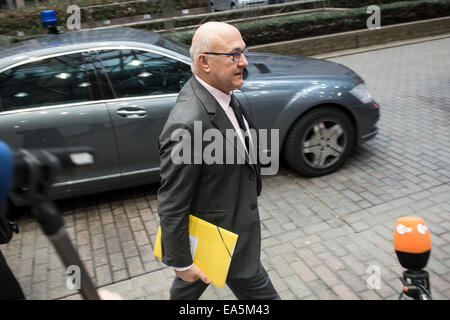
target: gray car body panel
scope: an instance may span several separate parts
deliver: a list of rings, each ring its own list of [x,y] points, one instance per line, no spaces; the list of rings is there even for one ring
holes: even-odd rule
[[[68,175],[60,175],[55,186],[55,199],[64,198],[159,181],[159,155],[157,139],[167,116],[178,94],[169,95],[136,97],[47,106],[13,111],[0,112],[0,139],[11,145],[11,149],[38,147],[72,146],[87,145],[93,147],[96,153],[96,163],[90,167],[76,169]],[[331,62],[309,58],[257,53],[250,53],[244,85],[235,92],[242,105],[251,115],[257,127],[267,129],[279,129],[280,143],[284,141],[291,127],[305,112],[322,105],[331,104],[345,111],[350,117],[354,125],[358,144],[375,135],[379,113],[372,103],[363,104],[348,91],[362,81],[358,75],[345,66]],[[110,48],[136,48],[160,53],[190,65],[188,48],[171,42],[152,32],[133,29],[105,29],[73,32],[25,41],[0,50],[0,71],[44,57],[72,52]],[[125,120],[117,115],[117,110],[125,103],[145,109],[148,115],[145,119]],[[18,139],[19,132],[27,132],[34,142],[30,144]],[[16,204],[21,204],[20,198],[12,198]],[[85,112],[91,117],[86,121]],[[160,48],[161,43],[168,48]],[[55,143],[57,137],[61,139]]]

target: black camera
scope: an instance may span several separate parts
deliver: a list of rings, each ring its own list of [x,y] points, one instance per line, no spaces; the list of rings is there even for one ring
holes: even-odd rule
[[[43,231],[52,243],[65,266],[77,265],[80,269],[81,275],[81,284],[80,293],[86,299],[93,299],[98,300],[99,296],[93,283],[67,233],[64,226],[63,220],[57,208],[51,199],[51,190],[56,177],[62,170],[66,171],[79,166],[92,164],[94,160],[92,148],[82,147],[50,149],[36,149],[32,150],[22,149],[17,152],[13,153],[6,144],[0,141],[0,162],[2,166],[0,170],[0,208],[4,211],[4,203],[9,193],[14,192],[24,199],[30,206],[32,216],[37,219]],[[2,223],[6,230],[5,238],[8,242],[12,234],[10,224],[4,215],[0,214],[0,219],[8,224]]]

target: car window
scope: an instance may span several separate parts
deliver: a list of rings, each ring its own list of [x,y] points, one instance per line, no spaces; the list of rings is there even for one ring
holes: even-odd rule
[[[168,38],[160,37],[156,44],[157,45],[170,50],[174,51],[187,57],[190,57],[189,46],[182,43],[175,42]]]
[[[0,110],[4,111],[65,103],[80,102],[100,99],[104,98],[103,91],[107,89],[105,80],[103,80],[103,87],[98,86],[97,77],[99,72],[94,69],[90,53],[84,52],[53,57],[28,63],[6,70],[0,74]]]
[[[165,56],[150,52],[128,49],[121,50],[104,50],[98,51],[98,56],[104,69],[107,73],[115,92],[117,98],[126,97],[148,95],[154,95],[174,93],[178,93],[184,84],[191,76],[190,65]]]

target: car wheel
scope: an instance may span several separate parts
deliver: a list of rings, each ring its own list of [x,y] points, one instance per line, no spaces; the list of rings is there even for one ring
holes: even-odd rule
[[[301,175],[309,177],[316,177],[325,175],[335,171],[343,164],[348,157],[354,144],[355,135],[353,126],[350,119],[344,112],[332,107],[322,107],[324,108],[315,109],[307,113],[303,116],[294,124],[289,133],[286,140],[284,150],[284,157],[289,166]]]

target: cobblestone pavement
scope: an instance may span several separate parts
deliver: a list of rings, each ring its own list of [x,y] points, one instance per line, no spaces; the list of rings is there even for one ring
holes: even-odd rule
[[[414,214],[423,218],[431,232],[433,247],[428,266],[434,299],[450,299],[450,293],[450,120],[450,38],[437,40],[356,54],[329,59],[350,66],[365,79],[375,99],[383,107],[378,136],[357,149],[341,171],[327,176],[311,179],[301,178],[286,168],[282,168],[277,176],[263,177],[263,192],[259,202],[262,225],[262,261],[282,299],[397,299],[402,286],[398,278],[403,271],[396,258],[392,243],[393,230],[397,217]],[[156,196],[157,184],[137,188],[59,202],[69,234],[78,247],[80,254],[97,286],[107,288],[120,293],[127,299],[167,299],[174,272],[153,257],[152,250],[158,224]],[[34,221],[30,219],[20,221],[22,232],[7,245],[0,246],[29,299],[80,299],[79,295],[66,289],[64,269],[55,252]],[[230,290],[210,286],[201,299],[235,299]],[[380,269],[380,288],[370,288],[367,283],[374,265]]]

